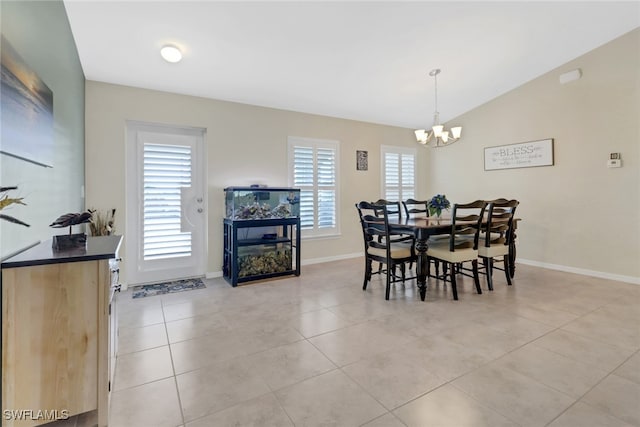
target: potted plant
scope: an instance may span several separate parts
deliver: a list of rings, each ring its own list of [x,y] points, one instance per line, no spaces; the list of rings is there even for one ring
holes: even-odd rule
[[[109,210],[105,213],[94,209],[90,209],[89,211],[92,215],[89,224],[90,229],[92,236],[107,236],[115,233],[115,217],[116,209]]]
[[[0,186],[0,211],[9,206],[13,204],[26,205],[23,201],[22,203],[23,198],[9,198],[8,192],[12,190],[16,190],[17,186],[3,187]],[[30,225],[14,217],[1,213],[0,214],[0,219],[17,224],[29,227]]]

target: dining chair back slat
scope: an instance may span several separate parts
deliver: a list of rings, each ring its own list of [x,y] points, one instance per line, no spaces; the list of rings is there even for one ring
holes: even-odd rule
[[[410,198],[402,202],[407,219],[408,218],[419,215],[424,216],[429,216],[428,204],[428,200],[418,200]]]
[[[402,218],[402,212],[400,206],[400,202],[396,201],[389,201],[384,199],[380,199],[372,203],[378,205],[384,206],[386,208],[386,212],[388,216],[396,216],[397,214],[398,218]]]

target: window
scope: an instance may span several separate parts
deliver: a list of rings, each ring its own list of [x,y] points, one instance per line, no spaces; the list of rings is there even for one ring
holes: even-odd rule
[[[302,237],[317,237],[335,235],[339,234],[338,199],[339,141],[292,137],[288,137],[289,159],[289,175],[290,185],[301,190],[300,199],[300,209]]]
[[[417,193],[415,176],[416,166],[416,150],[413,148],[407,148],[388,146],[381,146],[382,192],[382,198],[391,201],[400,201],[415,197]]]

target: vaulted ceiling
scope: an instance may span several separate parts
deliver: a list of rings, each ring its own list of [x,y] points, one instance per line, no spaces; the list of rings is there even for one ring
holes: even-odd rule
[[[324,2],[103,1],[64,0],[86,79],[350,119],[414,128],[431,126],[434,109],[434,80],[427,74],[434,68],[443,69],[438,78],[438,99],[442,122],[458,116],[640,26],[640,2],[481,2],[364,2],[358,1]],[[159,50],[165,43],[181,47],[185,58],[179,63],[170,65],[160,57]]]

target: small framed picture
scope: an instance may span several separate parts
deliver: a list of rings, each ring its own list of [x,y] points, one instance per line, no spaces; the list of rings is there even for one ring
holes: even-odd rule
[[[357,150],[356,153],[356,158],[357,162],[356,166],[357,170],[362,171],[367,171],[368,169],[368,151]]]

